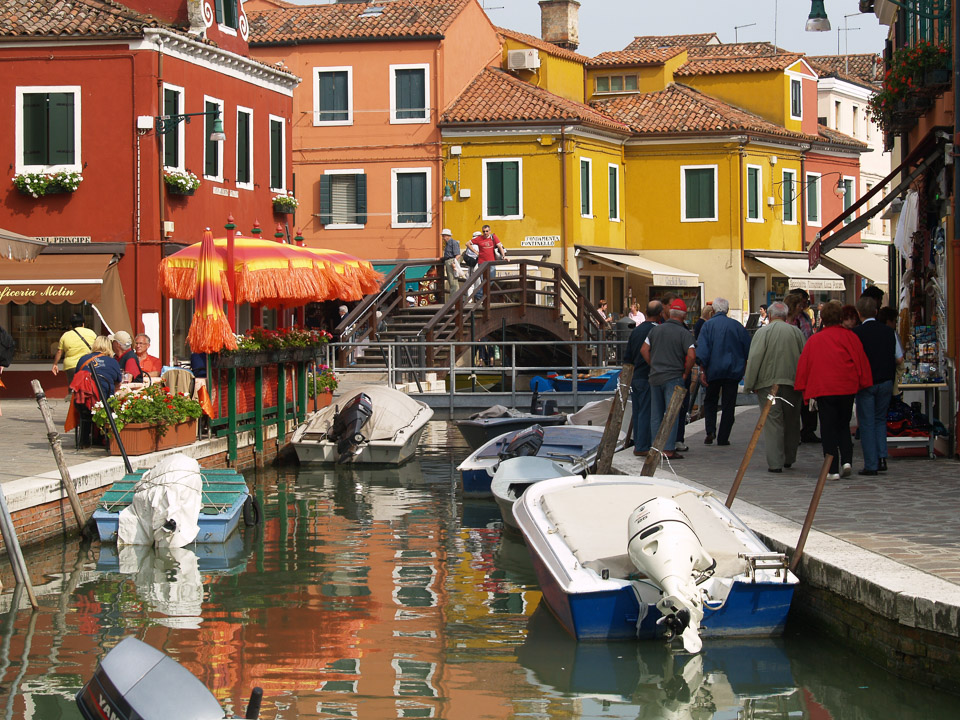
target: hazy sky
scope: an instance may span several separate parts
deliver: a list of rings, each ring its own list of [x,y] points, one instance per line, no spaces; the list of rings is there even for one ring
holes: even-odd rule
[[[745,41],[776,41],[779,47],[812,55],[847,53],[882,52],[886,29],[873,14],[858,14],[858,0],[825,0],[825,7],[832,26],[832,31],[815,33],[803,31],[811,4],[808,0],[580,0],[580,53],[592,56],[604,51],[622,49],[637,35],[657,35],[716,32],[722,42]],[[494,24],[538,36],[540,32],[540,13],[537,0],[481,0]],[[300,4],[314,4],[307,0],[291,0]],[[846,18],[847,32],[843,31],[846,15],[852,15]]]

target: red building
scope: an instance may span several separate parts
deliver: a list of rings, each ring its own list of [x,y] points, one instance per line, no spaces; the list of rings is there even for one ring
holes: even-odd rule
[[[63,394],[66,377],[50,374],[57,340],[74,312],[83,312],[88,326],[100,331],[146,332],[152,339],[151,352],[167,363],[188,356],[185,339],[192,309],[190,302],[164,300],[157,287],[157,268],[162,257],[201,239],[203,228],[212,226],[217,237],[230,214],[241,232],[248,233],[257,221],[271,232],[279,218],[274,215],[272,197],[294,191],[291,158],[292,94],[300,79],[281,68],[248,57],[248,24],[241,0],[127,0],[123,3],[98,0],[25,0],[0,4],[0,94],[10,110],[0,120],[0,156],[14,180],[0,187],[0,228],[52,243],[33,264],[0,259],[0,322],[18,341],[18,354],[3,378],[12,395],[27,395],[29,380],[38,376],[49,394]],[[195,173],[200,185],[184,194],[165,179],[171,173]]]

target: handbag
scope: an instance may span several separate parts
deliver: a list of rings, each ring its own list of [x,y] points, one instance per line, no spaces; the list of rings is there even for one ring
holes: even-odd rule
[[[462,256],[464,264],[471,268],[476,267],[478,263],[478,256],[474,253],[469,248],[464,251]]]

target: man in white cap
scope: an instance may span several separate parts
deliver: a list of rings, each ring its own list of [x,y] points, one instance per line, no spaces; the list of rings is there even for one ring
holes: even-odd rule
[[[143,373],[136,352],[133,348],[133,339],[128,332],[121,330],[109,336],[114,352],[115,358],[120,365],[124,382],[134,382],[139,383],[143,382]]]
[[[450,228],[444,228],[441,233],[444,244],[442,259],[444,263],[446,278],[448,283],[449,291],[451,295],[457,292],[460,286],[460,280],[465,276],[459,262],[459,258],[461,251],[459,243],[453,237]]]

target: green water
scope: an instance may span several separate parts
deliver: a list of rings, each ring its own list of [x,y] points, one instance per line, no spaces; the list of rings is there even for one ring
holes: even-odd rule
[[[263,719],[288,720],[299,718],[653,718],[699,720],[737,718],[930,719],[956,717],[955,699],[897,680],[848,651],[791,627],[782,640],[707,642],[698,657],[674,653],[658,643],[578,644],[568,639],[541,602],[525,546],[515,537],[502,535],[494,502],[460,498],[455,465],[469,452],[456,430],[445,423],[432,423],[415,460],[399,469],[339,472],[301,469],[294,463],[247,475],[264,507],[264,524],[237,535],[224,547],[161,553],[150,550],[117,554],[114,548],[52,542],[27,552],[41,604],[39,612],[11,611],[11,589],[0,595],[0,718],[80,719],[72,697],[94,671],[97,661],[122,638],[132,634],[181,662],[208,686],[228,712],[243,716],[251,687],[264,688]]]

